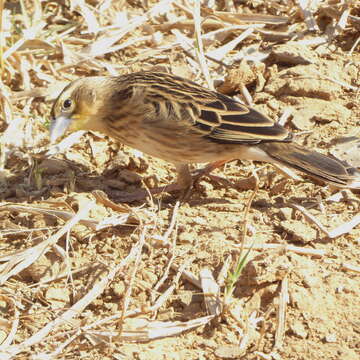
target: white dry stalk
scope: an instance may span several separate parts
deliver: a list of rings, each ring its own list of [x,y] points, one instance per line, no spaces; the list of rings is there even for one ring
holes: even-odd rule
[[[292,42],[295,44],[303,45],[308,46],[314,46],[321,45],[327,43],[327,37],[325,36],[317,36],[319,37],[314,37],[307,39],[303,39],[296,41]]]
[[[197,54],[194,49],[194,41],[186,36],[177,29],[172,29],[171,32],[176,36],[176,41],[171,44],[171,46],[167,45],[159,48],[158,50],[164,49],[164,51],[177,46],[181,47],[188,56],[186,57],[186,61],[189,63],[191,72],[193,72],[196,76],[196,70],[201,70],[201,68],[198,61],[192,60],[197,58]],[[218,65],[219,61],[214,59],[206,54],[203,56],[208,59],[217,63]],[[206,35],[203,35],[202,38],[206,39]]]
[[[274,303],[273,305],[273,301],[268,307],[266,311],[263,314],[261,319],[262,323],[260,328],[258,332],[258,337],[255,347],[256,345],[256,349],[259,349],[263,339],[264,339],[266,330],[266,321],[269,317],[270,315],[273,311]]]
[[[255,180],[255,185],[253,190],[248,200],[245,208],[244,219],[242,225],[242,231],[240,237],[240,256],[243,256],[243,251],[247,234],[248,226],[247,227],[248,222],[248,218],[250,211],[252,203],[259,189],[259,177],[256,170],[252,169],[252,175],[254,176]],[[246,259],[246,254],[245,257]]]
[[[168,300],[175,290],[177,286],[177,284],[172,284],[157,298],[155,303],[150,307],[149,311],[152,313],[154,313],[160,309],[160,307],[164,305],[167,300]]]
[[[318,227],[326,236],[330,236],[329,233],[329,232],[326,228],[321,222],[320,220],[319,220],[306,209],[302,206],[297,204],[291,203],[286,204],[290,207],[300,211],[305,217],[307,219]]]
[[[170,236],[174,229],[176,224],[178,212],[180,205],[180,201],[177,201],[173,209],[173,211],[170,223],[168,228],[162,238],[164,243],[167,243],[168,241],[169,236]]]
[[[349,52],[349,56],[351,56],[353,52],[356,48],[357,46],[360,42],[360,35],[354,43],[350,51]]]
[[[257,316],[257,312],[253,311],[247,318],[246,320],[244,334],[242,339],[239,345],[239,348],[245,351],[250,341],[253,340],[253,335],[251,338],[250,334],[257,330],[259,322],[264,322],[264,318],[261,316],[262,317]],[[251,328],[254,331],[250,331]]]
[[[359,266],[352,264],[346,263],[342,263],[341,265],[341,269],[348,271],[353,271],[359,273],[360,273],[360,266]]]
[[[341,33],[345,28],[349,18],[350,13],[350,9],[348,8],[344,10],[335,26],[331,28],[330,32],[328,35],[328,41],[330,42],[333,38]]]
[[[188,17],[193,17],[193,12],[189,7],[185,6],[186,5],[182,3],[180,3],[176,1],[173,4],[175,8],[181,9]],[[187,3],[186,4],[187,5],[191,6],[189,5],[191,4]]]
[[[326,251],[324,250],[308,248],[293,246],[295,245],[273,244],[263,244],[259,245],[255,244],[244,244],[244,249],[249,249],[261,251],[267,249],[277,249],[283,251],[289,251],[294,252],[301,255],[307,255],[315,257],[320,258],[326,255]],[[233,247],[238,249],[241,245],[232,244],[229,242],[232,246]]]
[[[88,335],[96,336],[103,339],[103,341],[115,341],[136,342],[140,343],[162,338],[173,336],[197,327],[207,325],[215,316],[205,316],[184,322],[176,321],[169,321],[165,322],[161,321],[154,321],[143,318],[137,321],[138,325],[134,328],[127,330],[125,328],[121,335],[117,332],[113,331],[87,331]],[[73,335],[72,340],[77,336]],[[52,359],[50,356],[45,359]],[[85,327],[81,328],[85,330]]]
[[[214,86],[210,76],[210,74],[206,59],[204,54],[204,50],[203,45],[201,34],[201,22],[200,5],[200,1],[195,1],[194,6],[194,21],[196,41],[197,46],[196,53],[199,63],[201,69],[207,83],[209,89],[214,90]]]
[[[25,341],[19,344],[10,346],[6,349],[0,355],[1,360],[7,360],[14,359],[14,357],[21,352],[26,351],[31,347],[43,341],[47,335],[58,327],[64,324],[69,323],[72,318],[79,316],[86,307],[101,294],[102,294],[109,284],[122,269],[135,257],[138,250],[136,246],[134,246],[126,258],[121,261],[118,265],[109,270],[108,274],[102,279],[83,297],[70,308],[63,313],[57,318],[49,323]],[[79,335],[82,331],[79,328]]]
[[[149,35],[141,37],[137,37],[121,43],[120,45],[112,46],[128,33],[133,31],[148,20],[149,16],[154,16],[162,11],[161,3],[164,6],[168,5],[174,0],[166,0],[156,5],[143,16],[139,16],[129,22],[127,26],[123,26],[120,30],[113,32],[109,35],[100,38],[89,45],[83,48],[81,52],[77,54],[73,54],[79,59],[75,61],[60,67],[57,71],[63,71],[76,65],[82,62],[88,62],[94,57],[117,51],[133,45],[139,42],[148,41],[152,39],[152,35]]]
[[[26,145],[26,135],[24,130],[29,126],[30,122],[25,118],[21,117],[17,117],[12,119],[5,131],[4,131],[0,140],[0,143],[7,147],[9,153],[13,148],[17,149]],[[15,133],[18,136],[14,136]]]
[[[166,301],[171,295],[178,285],[178,283],[186,268],[193,262],[194,258],[195,257],[191,257],[179,267],[176,275],[174,279],[173,280],[173,284],[171,284],[169,288],[165,290],[165,292],[159,296],[155,303],[150,307],[150,311],[153,312],[157,311]],[[162,279],[166,279],[168,274],[168,268],[171,267],[172,263],[170,261],[164,273],[164,276],[159,281],[154,289],[155,291],[159,288],[159,284],[163,283]]]
[[[29,90],[14,92],[11,94],[11,98],[10,102],[13,103],[17,102],[17,101],[26,99],[34,97],[45,97],[47,101],[48,100],[55,100],[60,93],[63,89],[68,83],[68,81],[54,81],[47,87],[39,88],[33,88]]]
[[[206,55],[211,58],[219,61],[224,59],[227,54],[235,48],[238,44],[249,36],[253,33],[254,29],[255,28],[250,25],[247,29],[234,39],[227,43],[222,46],[215,49],[207,52]]]
[[[187,62],[190,70],[196,77],[200,74],[198,73],[202,70],[199,68],[199,64],[198,61],[194,60],[189,56],[188,55],[185,59]]]
[[[99,55],[97,49],[104,49],[105,52],[100,53],[106,53],[109,48],[129,33],[133,32],[137,28],[147,21],[152,17],[156,16],[164,11],[164,8],[166,8],[175,0],[163,0],[153,6],[153,8],[146,12],[144,15],[138,16],[133,19],[125,26],[110,36],[101,38],[95,41],[82,52],[93,56]]]
[[[360,90],[360,87],[354,86],[351,85],[344,82],[340,80],[335,79],[326,75],[322,74],[317,70],[314,71],[321,77],[319,78],[321,78],[325,79],[339,85],[343,87],[351,90],[356,91]]]
[[[200,289],[202,288],[200,280],[194,274],[187,270],[183,270],[182,273],[182,277],[183,277],[195,286],[199,288]],[[180,268],[178,265],[174,264],[172,264],[171,267],[173,270],[178,272]]]
[[[17,274],[35,262],[42,255],[46,253],[52,245],[56,244],[59,239],[65,234],[84,217],[88,214],[89,210],[95,205],[90,201],[89,204],[82,209],[76,214],[56,233],[46,240],[26,250],[17,252],[11,255],[4,256],[0,258],[0,261],[4,261],[7,263],[0,265],[0,284],[2,284],[6,281],[11,277]]]
[[[56,210],[51,208],[29,205],[12,204],[8,204],[0,205],[0,210],[16,211],[32,213],[33,214],[43,214],[60,218],[65,221],[69,220],[73,217],[73,213],[69,211]],[[98,230],[119,225],[125,224],[131,215],[130,209],[129,212],[119,216],[112,216],[105,218],[101,220],[96,220],[83,218],[79,220],[79,223],[88,227],[94,230]],[[0,257],[0,261],[4,259],[4,257]]]
[[[278,121],[278,124],[284,126],[288,120],[292,113],[293,109],[289,107],[285,108],[284,108],[283,112]]]
[[[177,335],[185,331],[189,331],[191,329],[208,324],[215,316],[211,316],[207,316],[190,320],[186,322],[174,321],[175,322],[170,321],[166,322],[158,321],[152,321],[148,320],[144,321],[144,325],[138,329],[134,330],[130,332],[124,331],[119,340],[126,341],[135,341],[139,342],[144,341],[148,341],[161,338]]]
[[[163,24],[155,25],[154,28],[159,31],[166,32],[173,29],[177,29],[186,30],[191,29],[192,31],[194,27],[194,23],[193,19],[189,19],[177,18],[176,19],[172,19],[168,22]],[[210,28],[211,30],[215,28],[219,29],[224,27],[230,25],[230,24],[220,22],[220,21],[210,18],[206,18],[202,23],[202,28],[206,29]],[[191,12],[191,16],[193,16],[193,12]]]
[[[327,198],[326,199],[327,202],[339,202],[343,200],[345,200],[351,197],[352,195],[351,191],[350,191],[346,189],[343,189],[339,191],[338,192],[333,194]],[[313,205],[316,206],[316,204]]]
[[[82,217],[86,216],[89,211],[94,205],[90,203],[82,209],[55,234],[45,241],[30,249],[25,250],[21,253],[16,254],[17,256],[21,255],[20,259],[23,263],[16,266],[16,269],[20,271],[24,268],[32,264],[38,258],[47,251],[52,244],[54,244],[76,224]],[[81,300],[72,307],[72,312],[71,308],[60,317],[48,324],[42,329],[26,340],[23,343],[9,346],[0,352],[0,358],[3,360],[11,359],[20,352],[25,351],[31,346],[41,341],[50,331],[61,323],[68,321],[71,318],[77,313],[78,305],[81,301]],[[1,278],[8,278],[6,275]],[[27,251],[31,249],[31,252]]]
[[[67,29],[62,32],[56,33],[52,37],[51,35],[46,39],[50,42],[51,41],[56,41],[56,40],[65,38],[68,35],[75,31],[78,27],[78,25],[75,25],[69,28],[65,28]]]
[[[346,8],[341,15],[339,20],[336,26],[336,28],[341,30],[345,30],[348,20],[350,13],[351,8]]]
[[[136,245],[135,249],[135,260],[133,268],[128,285],[123,298],[122,304],[121,317],[119,323],[119,331],[121,335],[123,327],[123,322],[128,308],[130,304],[131,298],[131,294],[135,280],[135,277],[139,267],[142,254],[142,250],[145,243],[145,239],[147,234],[148,227],[149,226],[145,225],[142,230],[139,241]]]
[[[255,44],[256,45],[252,45],[245,47],[244,47],[233,56],[232,56],[231,60],[227,60],[227,64],[230,65],[236,62],[240,61],[244,59],[248,61],[257,62],[262,62],[266,60],[270,55],[271,54],[271,50],[260,50],[260,46]],[[261,29],[259,29],[253,28],[258,31]]]
[[[29,72],[29,70],[33,69],[33,67],[27,59],[23,57],[18,57],[20,58],[19,61],[20,62],[19,73],[21,75],[22,81],[22,86],[24,89],[25,90],[29,90],[31,87],[31,80]],[[26,113],[28,112],[27,110]]]
[[[348,233],[355,227],[360,224],[360,215],[356,215],[350,220],[349,221],[342,224],[329,232],[329,237],[331,238],[335,238],[344,234]]]
[[[319,29],[313,15],[314,10],[312,4],[315,1],[311,0],[297,0],[297,2],[303,14],[305,22],[309,31],[318,31]]]
[[[98,6],[100,7],[98,9],[99,13],[105,12],[108,8],[109,9],[113,0],[102,0]]]
[[[122,318],[122,314],[115,314],[108,317],[103,318],[85,326],[77,330],[69,339],[70,340],[66,342],[66,346],[73,341],[77,337],[81,334],[87,333],[93,328],[101,326],[111,322],[117,321]],[[173,284],[158,298],[155,304],[148,309],[148,313],[154,313],[162,306],[175,290],[177,285]],[[144,314],[144,308],[138,308],[136,309],[127,311],[124,318],[132,317]],[[118,336],[120,333],[114,333],[110,336]],[[60,333],[56,335],[62,337],[64,333]],[[63,350],[65,342],[61,346]],[[52,359],[52,357],[48,357],[46,358]],[[60,352],[56,351],[57,355]],[[50,354],[54,355],[55,352]]]
[[[66,345],[70,343],[77,337],[81,334],[87,332],[93,328],[101,326],[111,322],[117,321],[122,318],[122,314],[118,313],[101,319],[89,324],[84,326],[76,331],[71,337],[71,341],[68,341]],[[176,284],[173,284],[158,298],[155,304],[148,309],[148,313],[153,313],[157,311],[166,301],[171,295],[176,288]],[[144,308],[138,308],[136,309],[127,311],[124,318],[133,317],[139,315],[144,315]],[[62,337],[65,333],[60,333],[56,335]],[[116,336],[115,332],[113,336]],[[53,359],[50,356],[49,359]],[[64,347],[61,345],[62,349]]]
[[[285,24],[289,22],[289,18],[288,17],[272,15],[262,14],[255,14],[247,13],[249,14],[237,13],[232,13],[220,11],[213,11],[213,15],[221,19],[222,20],[232,24],[242,24],[245,22],[251,22],[267,24],[278,25]]]
[[[288,206],[300,211],[304,216],[318,227],[327,237],[331,238],[335,238],[341,235],[345,234],[349,232],[355,227],[360,224],[360,215],[355,215],[352,219],[347,222],[344,223],[332,230],[328,230],[319,220],[306,209],[303,207],[297,204],[292,203],[288,203]]]
[[[97,34],[100,30],[100,26],[95,15],[91,10],[89,5],[85,4],[85,0],[77,0],[77,5],[78,9],[79,7],[80,13],[83,17],[86,23],[88,28],[88,32],[91,33]]]
[[[34,229],[28,229],[24,228],[20,229],[13,229],[9,228],[11,229],[4,229],[0,230],[0,235],[4,235],[5,236],[10,235],[14,235],[26,233],[33,233],[34,231]],[[36,228],[36,231],[51,230],[58,228],[55,226],[51,227],[48,227]]]
[[[36,287],[43,286],[46,284],[50,283],[63,278],[68,277],[69,273],[68,267],[65,268],[65,269],[60,272],[60,273],[48,278],[42,278],[39,282],[29,285],[28,288],[32,288]],[[87,271],[93,267],[99,266],[101,265],[100,263],[96,264],[96,263],[89,266],[83,266],[73,270],[71,270],[71,275],[73,276],[79,273],[84,273],[82,272]]]
[[[252,106],[253,106],[253,100],[251,95],[247,88],[244,84],[240,84],[240,89],[241,93],[243,96],[245,100],[247,105]]]
[[[232,260],[232,259],[231,255],[228,255],[223,263],[222,267],[221,268],[217,277],[217,282],[220,287],[221,287],[224,285],[228,275],[230,268]]]
[[[216,4],[216,0],[202,0],[204,1],[199,1],[199,3],[202,2],[202,5],[208,8],[213,9],[214,9]]]
[[[212,316],[206,316],[184,322],[176,321],[169,321],[165,322],[159,321],[154,321],[146,319],[139,319],[137,327],[130,330],[124,331],[120,336],[118,332],[112,331],[95,331],[89,332],[87,333],[104,339],[107,338],[107,342],[117,340],[115,341],[135,342],[139,343],[172,336],[178,335],[185,331],[189,331],[191,329],[208,324],[214,317]]]
[[[4,40],[6,37],[4,29],[5,26],[4,25],[5,13],[8,14],[6,13],[8,12],[4,12],[4,1],[2,0],[0,2],[0,69],[2,70],[4,66],[3,57],[3,52]]]
[[[119,76],[119,72],[117,71],[113,65],[113,64],[108,63],[104,61],[100,61],[100,60],[96,62],[100,65],[98,66],[101,67],[105,68],[109,75],[112,76]]]
[[[217,316],[221,314],[222,310],[222,303],[220,297],[220,286],[216,282],[209,268],[205,268],[200,271],[200,277],[201,285],[207,310],[209,315]]]
[[[176,245],[176,235],[173,239],[172,247],[171,256],[167,264],[163,274],[156,284],[153,289],[156,292],[165,282],[169,275],[169,272],[173,263],[175,259],[175,253],[174,249]],[[173,210],[173,212],[170,224],[163,237],[162,235],[161,240],[164,245],[168,244],[168,239],[176,224],[177,215],[179,206],[181,202],[177,201]]]
[[[230,12],[231,13],[235,13],[236,11],[235,5],[234,4],[234,0],[225,0],[225,7],[226,11]]]
[[[88,60],[90,56],[90,58],[103,55],[121,50],[125,48],[130,47],[139,42],[143,42],[152,40],[152,35],[145,35],[145,36],[133,38],[118,45],[110,47],[97,47],[92,48],[90,53],[89,54],[84,51],[84,53],[78,54],[84,58],[81,60]]]
[[[47,24],[45,21],[40,21],[30,28],[23,31],[23,36],[12,46],[4,52],[3,56],[3,60],[7,59],[8,58],[20,49],[20,47],[24,45],[24,43],[28,40],[36,39],[41,31]]]
[[[128,214],[126,214],[118,216],[110,216],[106,218],[104,218],[100,221],[98,223],[96,226],[96,231],[102,230],[107,228],[111,228],[116,226],[123,225],[127,223],[131,215],[129,212]],[[96,222],[98,221],[94,221],[94,223]],[[89,220],[88,224],[90,222]]]
[[[6,124],[11,124],[13,120],[13,111],[11,103],[12,103],[11,100],[13,96],[13,94],[9,91],[6,88],[2,83],[0,79],[0,98],[2,105],[3,113],[3,117]]]
[[[48,152],[45,154],[48,156],[56,155],[56,154],[65,152],[75,144],[78,144],[81,137],[84,135],[85,131],[77,131],[73,133],[72,133],[61,141],[55,145],[50,146]]]
[[[178,267],[178,270],[176,275],[174,279],[174,283],[177,284],[182,276],[183,276],[186,268],[190,266],[190,264],[194,261],[195,257],[196,256],[190,256],[186,261],[182,263],[180,267]]]
[[[196,58],[196,55],[194,49],[194,41],[183,34],[178,30],[177,29],[173,29],[172,31],[171,29],[171,33],[175,35],[177,42],[183,49],[186,53],[188,53],[194,58]]]
[[[68,64],[63,65],[55,69],[56,73],[61,73],[62,78],[69,79],[67,80],[71,81],[74,79],[64,72],[67,70],[71,70],[76,66],[82,65],[85,68],[89,71],[92,70],[97,70],[99,71],[103,69],[99,65],[93,58],[89,56],[85,56],[79,53],[75,55],[79,58],[74,62],[72,62]]]
[[[217,41],[221,42],[225,40],[228,37],[234,34],[235,31],[240,30],[246,30],[250,28],[262,28],[266,25],[262,24],[254,24],[250,25],[249,24],[245,25],[234,25],[208,32],[202,35],[202,39],[205,40]]]
[[[256,355],[260,358],[264,360],[274,360],[271,354],[266,354],[262,352],[258,351],[256,351],[255,350],[254,355]]]
[[[286,275],[282,280],[281,284],[281,288],[278,308],[277,311],[277,320],[275,338],[274,350],[278,350],[282,348],[285,332],[285,328],[286,312],[287,304],[289,300],[288,287],[288,278]]]

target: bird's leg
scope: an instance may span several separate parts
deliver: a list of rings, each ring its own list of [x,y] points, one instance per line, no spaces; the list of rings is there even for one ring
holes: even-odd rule
[[[185,200],[189,197],[193,184],[194,183],[193,178],[190,172],[188,164],[178,163],[175,164],[175,165],[177,173],[177,184],[180,189],[181,189],[180,200]]]
[[[198,170],[193,177],[193,182],[195,183],[199,181],[203,176],[207,175],[211,177],[210,173],[217,168],[220,167],[229,161],[230,160],[220,160],[208,164],[208,165],[203,168]],[[217,179],[219,178],[214,176],[214,180],[219,180]]]
[[[228,160],[223,160],[211,163],[199,170],[193,176],[190,171],[188,164],[180,163],[174,164],[176,168],[177,172],[177,182],[167,185],[150,189],[146,191],[142,189],[133,194],[129,194],[125,197],[124,197],[123,201],[132,201],[141,200],[150,195],[148,194],[154,195],[165,192],[181,191],[180,192],[179,200],[185,201],[189,196],[194,183],[198,182],[202,176],[207,175],[211,177],[210,172],[226,163]],[[214,177],[214,181],[219,181],[219,177]]]
[[[180,163],[176,164],[175,165],[178,174],[177,181],[178,188],[183,189],[181,190],[180,199],[185,201],[189,196],[192,188],[194,184],[198,182],[201,178],[206,175],[212,178],[216,181],[219,181],[219,178],[211,175],[210,174],[213,170],[225,164],[228,160],[219,160],[221,161],[216,161],[209,164],[203,168],[197,171],[192,175],[189,169],[189,165]]]
[[[129,201],[127,202],[142,200],[150,195],[154,195],[166,192],[170,193],[176,191],[180,191],[179,199],[183,201],[188,198],[193,185],[193,179],[190,172],[189,168],[187,164],[177,163],[173,165],[175,165],[177,172],[177,182],[167,185],[153,188],[145,190],[141,189],[132,194],[127,194],[123,199],[123,201]]]
[[[180,163],[174,163],[177,173],[177,179],[176,183],[161,187],[157,188],[150,189],[150,194],[157,194],[161,192],[167,192],[180,191],[179,199],[182,201],[186,201],[189,197],[190,193],[195,182],[199,181],[202,176],[207,175],[216,168],[221,166],[228,161],[225,160],[209,163],[205,168],[201,169],[195,173],[195,175],[191,174],[188,164]]]

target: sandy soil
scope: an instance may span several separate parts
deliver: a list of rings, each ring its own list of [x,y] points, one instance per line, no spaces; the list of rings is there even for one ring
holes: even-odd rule
[[[21,125],[43,150],[34,155],[32,148],[10,144],[0,179],[0,278],[2,282],[0,301],[0,342],[7,338],[16,318],[20,320],[13,340],[15,344],[21,343],[55,320],[83,297],[93,296],[88,305],[62,324],[55,326],[48,336],[28,347],[15,358],[22,359],[44,352],[61,359],[268,359],[356,360],[360,357],[359,260],[360,227],[348,223],[359,216],[360,200],[358,190],[338,190],[304,176],[301,181],[289,179],[271,165],[234,161],[213,172],[214,177],[203,177],[195,187],[188,202],[176,206],[176,194],[164,194],[132,201],[145,189],[173,183],[176,175],[170,164],[125,147],[99,134],[83,134],[73,146],[50,158],[46,156],[48,131],[42,119],[47,117],[52,102],[44,103],[44,98],[35,98],[31,104],[34,117]],[[269,43],[271,54],[261,65],[238,64],[225,71],[217,90],[238,96],[242,86],[247,86],[256,107],[276,120],[288,108],[291,112],[284,125],[297,133],[297,142],[326,154],[339,156],[360,167],[359,140],[360,102],[359,89],[359,47],[349,55],[356,29],[339,37],[330,44],[307,46],[287,42]],[[209,314],[202,289],[195,285],[204,269],[209,269],[219,285],[221,314],[202,325],[170,336],[173,328],[179,329]],[[233,269],[240,256],[246,208],[255,188],[254,168],[259,176],[259,186],[248,213],[245,248],[251,248],[245,267],[236,284],[233,294],[224,301],[226,271]],[[156,58],[132,65],[130,70],[168,65],[169,71],[202,82],[190,70],[176,50],[167,53],[167,60]],[[69,218],[87,209],[88,213],[63,236],[51,241]],[[133,255],[96,296],[91,294],[112,269],[125,260],[132,250]],[[141,49],[132,48],[122,52],[123,61],[141,55]],[[54,352],[71,336],[75,337],[55,356]],[[117,317],[102,324],[93,324],[112,315]],[[5,132],[9,125],[0,118],[1,130]],[[17,108],[27,112],[25,102]],[[169,291],[162,304],[160,298]],[[196,280],[189,281],[189,272]]]

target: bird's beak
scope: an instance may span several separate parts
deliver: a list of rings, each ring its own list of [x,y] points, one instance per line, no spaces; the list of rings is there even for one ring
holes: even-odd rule
[[[62,115],[61,115],[51,121],[50,130],[50,141],[52,145],[58,138],[59,138],[64,135],[70,124],[72,120],[72,119],[66,116]]]

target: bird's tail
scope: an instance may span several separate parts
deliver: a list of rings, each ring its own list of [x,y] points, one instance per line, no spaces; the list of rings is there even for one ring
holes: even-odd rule
[[[288,143],[269,142],[257,145],[263,150],[273,159],[277,162],[286,166],[303,172],[313,177],[340,187],[351,188],[360,188],[360,172],[355,168],[339,160],[326,156],[314,151],[309,150],[301,146],[294,143]]]

